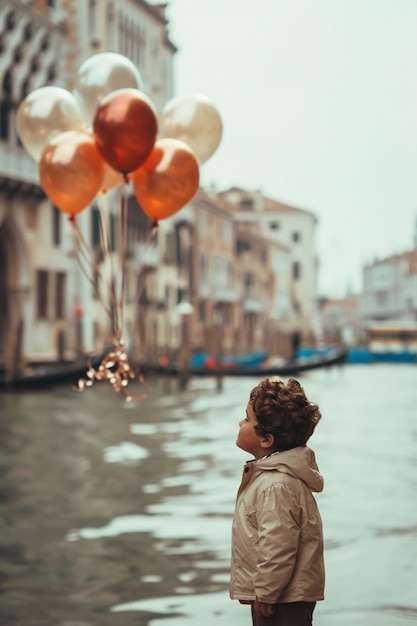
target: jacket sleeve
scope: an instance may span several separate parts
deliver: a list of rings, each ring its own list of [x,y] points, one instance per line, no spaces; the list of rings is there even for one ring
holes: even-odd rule
[[[257,544],[257,566],[254,583],[256,595],[261,602],[276,603],[282,591],[290,581],[295,566],[300,537],[300,506],[289,489],[280,483],[275,483],[260,494],[257,503],[258,543]]]

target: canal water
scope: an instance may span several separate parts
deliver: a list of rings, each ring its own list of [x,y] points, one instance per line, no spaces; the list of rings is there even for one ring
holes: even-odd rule
[[[148,399],[126,405],[107,383],[99,383],[77,395],[67,384],[47,392],[0,393],[0,625],[12,626],[250,626],[249,608],[228,599],[231,518],[245,454],[234,446],[239,421],[244,414],[249,391],[258,381],[250,378],[224,378],[223,390],[217,391],[214,379],[194,379],[186,391],[177,391],[176,380],[147,379]],[[403,626],[417,621],[417,367],[410,365],[348,365],[308,373],[300,378],[309,397],[320,404],[323,418],[310,441],[325,479],[325,490],[316,497],[325,523],[326,601],[317,604],[314,626]]]

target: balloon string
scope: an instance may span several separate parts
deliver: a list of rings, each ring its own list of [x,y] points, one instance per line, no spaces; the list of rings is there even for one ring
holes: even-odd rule
[[[140,305],[140,299],[146,286],[146,282],[145,261],[147,253],[151,248],[157,232],[157,223],[156,221],[151,224],[151,229],[145,242],[142,257],[136,272],[138,277],[136,290],[133,302],[135,306],[134,313],[134,321],[133,326],[136,330],[139,325],[138,323],[140,315],[141,306]]]
[[[137,283],[137,288],[135,296],[134,301],[136,305],[136,312],[139,307],[139,300],[143,292],[145,285],[145,279],[146,273],[144,272],[145,260],[147,253],[151,248],[151,246],[155,238],[157,232],[157,228],[153,227],[150,232],[146,241],[145,242],[142,258],[139,265],[137,269],[138,280]]]
[[[103,279],[102,274],[98,265],[95,259],[93,250],[90,247],[83,236],[73,216],[71,216],[70,220],[69,220],[73,230],[73,237],[75,248],[76,260],[82,272],[92,287],[96,296],[100,302],[108,317],[111,319],[111,311],[103,299],[99,290],[94,280],[94,276],[89,273],[84,265],[84,261],[90,267],[90,263],[92,262],[93,267],[101,281]]]
[[[118,308],[120,317],[119,318],[119,326],[118,330],[121,338],[123,331],[124,303],[126,278],[126,250],[127,242],[128,208],[128,197],[123,186],[121,187],[119,197],[119,208],[120,230],[120,244],[121,280],[121,286],[119,296],[119,303]]]
[[[110,315],[112,326],[112,330],[117,338],[121,334],[118,330],[119,326],[116,290],[115,282],[116,282],[114,267],[113,256],[111,246],[111,238],[108,215],[106,198],[102,197],[98,200],[101,234],[102,238],[103,260],[107,257],[109,259],[110,269],[110,281],[107,286],[107,290],[110,298],[112,315]]]

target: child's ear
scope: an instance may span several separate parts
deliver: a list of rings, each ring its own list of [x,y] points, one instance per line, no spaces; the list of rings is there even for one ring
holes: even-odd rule
[[[269,448],[273,446],[274,444],[274,437],[271,433],[267,433],[263,439],[261,443],[261,446],[265,448]]]

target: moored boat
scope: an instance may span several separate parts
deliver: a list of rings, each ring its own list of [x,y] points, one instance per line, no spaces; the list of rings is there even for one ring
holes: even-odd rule
[[[90,363],[94,366],[99,364],[105,353],[101,351],[81,358],[73,361],[69,361],[37,364],[28,365],[26,368],[18,370],[11,376],[5,371],[0,371],[0,389],[30,389],[43,388],[66,382],[76,384],[78,379],[86,374]]]
[[[379,321],[367,323],[366,327],[367,343],[362,346],[348,346],[346,363],[351,364],[399,363],[417,364],[417,322],[409,321]],[[298,351],[297,356],[301,358],[308,358],[314,356],[324,356],[329,354],[330,348],[303,348]]]
[[[381,363],[385,362],[394,363],[417,363],[417,322],[409,321],[379,321],[367,323],[366,330],[368,339],[367,346],[359,348],[351,347],[349,350],[348,363]]]
[[[347,349],[333,349],[322,355],[314,355],[309,357],[286,360],[278,360],[274,363],[272,359],[268,358],[259,363],[248,365],[235,365],[231,366],[220,362],[218,364],[212,359],[207,360],[200,366],[190,366],[190,376],[225,376],[242,377],[247,376],[251,377],[255,376],[261,378],[274,375],[283,376],[297,375],[310,370],[342,364],[346,361],[348,353]],[[177,365],[168,363],[163,365],[159,364],[157,367],[158,372],[170,375],[179,375],[180,371]],[[146,372],[146,365],[144,369]]]

